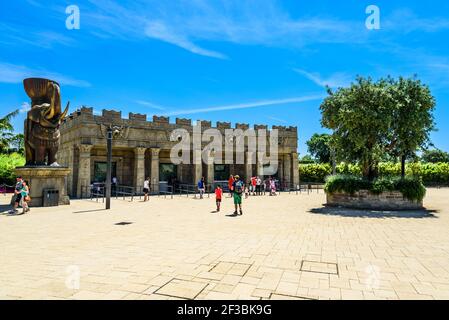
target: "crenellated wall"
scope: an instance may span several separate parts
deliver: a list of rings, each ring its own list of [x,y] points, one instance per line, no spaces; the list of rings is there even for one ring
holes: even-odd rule
[[[278,130],[280,152],[296,152],[298,136],[296,126],[272,126],[271,131],[267,125],[257,124],[251,127],[248,123],[235,123],[233,127],[230,122],[218,122],[214,125],[211,121],[199,120],[194,121],[184,118],[176,118],[174,123],[170,123],[170,117],[154,115],[150,122],[145,114],[129,113],[127,118],[122,117],[122,112],[113,110],[102,110],[101,115],[95,115],[92,107],[82,107],[68,116],[61,125],[62,143],[72,140],[80,140],[81,143],[95,144],[95,139],[104,139],[104,130],[111,124],[123,127],[127,135],[122,137],[130,141],[130,146],[135,146],[132,141],[136,141],[135,145],[159,144],[163,142],[171,143],[169,137],[170,132],[178,128],[183,128],[192,133],[194,124],[201,122],[202,131],[209,128],[215,128],[221,131],[228,129],[239,129],[244,130],[251,129],[259,130],[267,130],[267,135],[274,129]],[[68,132],[77,129],[75,134],[71,136]]]

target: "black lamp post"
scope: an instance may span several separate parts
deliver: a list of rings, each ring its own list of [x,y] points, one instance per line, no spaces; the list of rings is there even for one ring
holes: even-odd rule
[[[107,164],[106,185],[106,210],[110,209],[111,199],[111,191],[112,169],[112,146],[113,130],[111,125],[107,130]]]

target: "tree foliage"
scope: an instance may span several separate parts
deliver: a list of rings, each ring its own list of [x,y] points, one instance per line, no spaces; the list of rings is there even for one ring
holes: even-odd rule
[[[322,118],[321,122],[323,126],[332,130],[333,132],[330,144],[336,151],[337,159],[353,163],[357,162],[361,165],[363,176],[372,181],[378,174],[378,164],[387,154],[393,157],[405,157],[414,155],[417,149],[428,144],[430,132],[434,129],[433,111],[435,106],[435,101],[428,88],[415,78],[409,79],[400,78],[396,80],[392,78],[381,79],[375,82],[370,78],[359,77],[347,88],[340,88],[334,92],[328,87],[328,96],[321,105]]]
[[[421,160],[424,162],[433,163],[445,163],[443,162],[449,163],[449,153],[443,151],[438,149],[433,149],[429,150],[425,150],[421,156]]]
[[[330,142],[331,136],[328,134],[321,134],[315,133],[306,143],[308,147],[308,151],[318,162],[323,163],[329,163],[331,160],[331,155]]]
[[[23,154],[24,151],[23,134],[14,134],[13,131],[14,129],[11,120],[19,113],[19,109],[14,111],[7,114],[7,115],[0,119],[0,153],[5,153],[18,152]]]

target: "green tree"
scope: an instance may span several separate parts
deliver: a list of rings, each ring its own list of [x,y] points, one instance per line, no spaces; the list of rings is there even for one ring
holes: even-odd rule
[[[424,162],[429,163],[449,163],[449,153],[443,151],[438,149],[433,149],[429,150],[425,150],[421,156],[421,160]]]
[[[19,110],[15,110],[15,111],[9,113],[5,116],[2,118],[0,118],[0,153],[3,153],[8,151],[9,149],[10,143],[14,136],[13,132],[12,132],[14,128],[11,122],[12,118],[16,116],[19,112]]]
[[[315,133],[306,143],[308,147],[308,152],[317,160],[321,163],[330,163],[331,159],[331,153],[330,144],[331,136],[328,134],[321,134]]]
[[[401,158],[401,176],[405,177],[405,164],[407,159],[415,157],[416,151],[420,148],[426,148],[430,142],[430,133],[435,127],[433,115],[433,111],[435,107],[435,100],[428,87],[415,77],[407,79],[401,77],[397,80],[388,77],[391,99],[391,106],[393,114],[393,119],[391,131],[390,144],[387,148],[391,155]]]
[[[8,152],[12,153],[13,152],[23,155],[24,155],[25,151],[24,146],[24,135],[22,134],[17,134],[10,138],[9,148]]]
[[[304,164],[309,163],[315,163],[315,161],[313,157],[311,155],[308,154],[304,155],[305,156],[299,158],[299,162]]]
[[[352,162],[358,162],[362,168],[362,174],[371,181],[378,175],[378,164],[381,159],[385,149],[392,124],[391,100],[387,81],[382,79],[374,83],[371,78],[357,77],[356,82],[347,88],[340,88],[335,91],[327,87],[328,95],[320,106],[322,117],[321,123],[325,127],[333,130],[330,146],[335,148],[337,160]]]

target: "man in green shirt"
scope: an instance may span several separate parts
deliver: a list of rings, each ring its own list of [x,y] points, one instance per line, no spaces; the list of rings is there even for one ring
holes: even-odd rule
[[[237,211],[239,207],[240,215],[242,215],[243,214],[242,209],[242,196],[244,189],[244,184],[242,180],[240,179],[239,175],[235,175],[237,176],[234,176],[235,181],[233,183],[233,196],[235,208],[234,215],[237,215]]]

